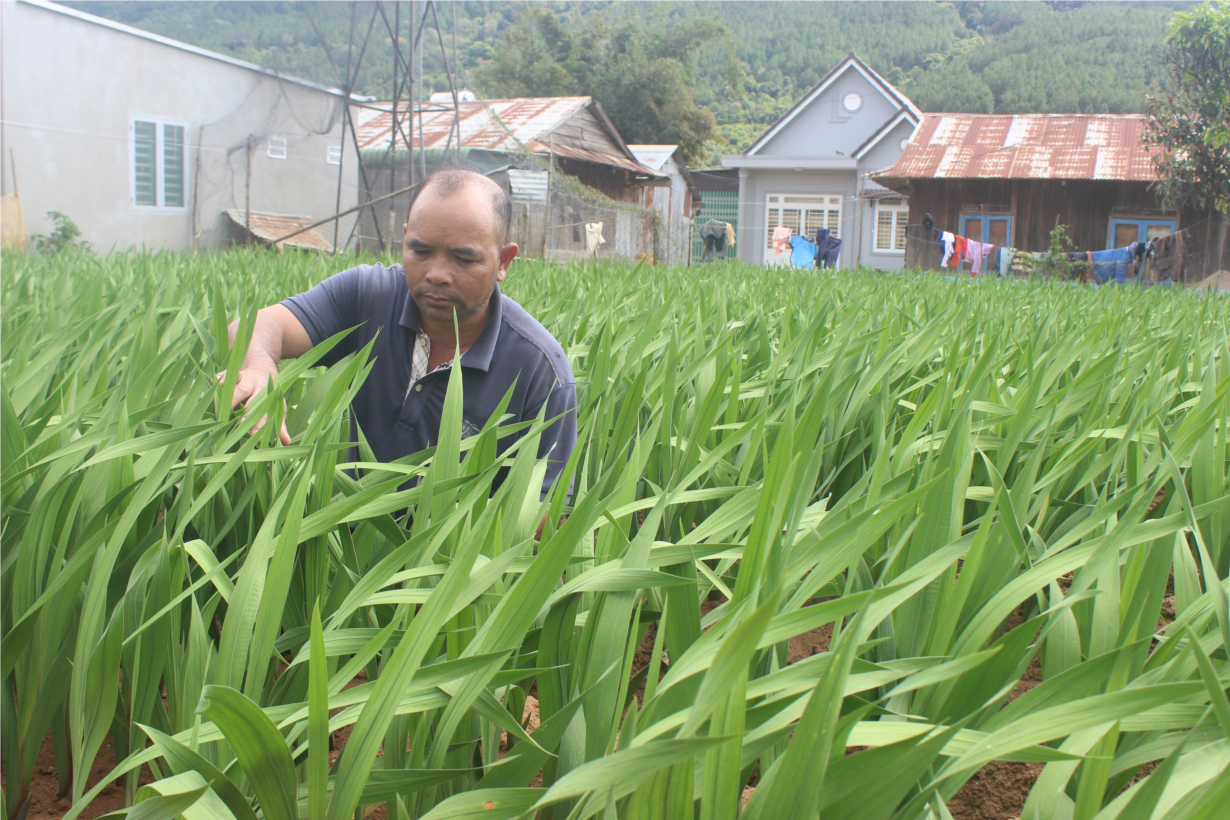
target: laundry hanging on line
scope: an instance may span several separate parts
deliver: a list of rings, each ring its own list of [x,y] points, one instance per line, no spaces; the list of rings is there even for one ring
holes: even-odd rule
[[[836,267],[840,252],[842,240],[832,235],[829,229],[821,228],[816,230],[816,242],[817,250],[815,258],[815,267],[820,268]]]
[[[995,246],[990,244],[979,242],[972,240],[966,240],[966,246],[963,258],[964,261],[970,261],[972,265],[971,275],[978,275],[982,272],[982,268],[984,261],[994,250]]]
[[[732,242],[733,227],[727,223],[711,219],[699,227],[699,234],[704,243],[704,247],[700,262],[712,261],[716,256],[725,254],[727,242]]]
[[[787,227],[779,227],[774,228],[772,238],[773,250],[775,255],[780,255],[787,249],[789,241],[792,235],[791,229]]]
[[[1121,283],[1128,281],[1128,268],[1134,265],[1137,280],[1147,277],[1156,281],[1181,280],[1191,228],[1186,228],[1163,237],[1156,237],[1144,242],[1133,242],[1121,248],[1093,251],[1070,252],[1065,255],[1075,268],[1088,274],[1091,281],[1102,283],[1112,280]],[[971,261],[971,276],[986,271],[994,271],[1002,278],[1014,272],[1027,273],[1039,263],[1050,258],[1049,253],[1024,251],[971,240],[949,231],[938,230],[934,241],[941,254],[940,267],[960,268],[963,261]],[[935,229],[934,221],[930,214],[925,214],[921,223],[927,231]],[[910,240],[929,241],[920,237],[909,236]]]
[[[602,234],[603,222],[596,222],[585,224],[585,234],[586,252],[590,255],[596,255],[597,249],[601,244],[605,244],[605,240]]]
[[[790,237],[789,244],[792,249],[791,258],[791,264],[797,268],[814,268],[818,249],[817,244],[804,237]]]

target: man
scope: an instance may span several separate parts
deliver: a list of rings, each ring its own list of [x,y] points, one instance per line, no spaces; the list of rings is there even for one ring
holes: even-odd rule
[[[405,226],[402,266],[364,265],[336,274],[310,290],[259,311],[233,397],[233,405],[247,404],[267,383],[281,359],[297,357],[333,335],[355,328],[320,361],[327,366],[375,341],[372,370],[352,403],[352,441],[358,424],[379,461],[389,462],[437,444],[451,365],[459,353],[464,388],[462,436],[478,433],[511,386],[513,391],[507,410],[516,421],[561,417],[542,434],[538,455],[550,459],[542,491],[545,496],[572,452],[577,439],[575,381],[561,346],[541,324],[498,289],[519,249],[515,243],[505,242],[512,204],[501,187],[482,174],[451,168],[430,177],[412,202]],[[502,451],[515,440],[510,436],[500,441]],[[291,443],[284,424],[280,440]],[[238,322],[231,325],[232,345]]]

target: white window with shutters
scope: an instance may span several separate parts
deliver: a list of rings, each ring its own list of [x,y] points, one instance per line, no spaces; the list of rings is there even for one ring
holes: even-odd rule
[[[876,202],[875,208],[876,220],[874,249],[876,253],[893,254],[904,254],[906,243],[906,227],[908,219],[908,203],[898,200]]]
[[[132,119],[130,128],[132,171],[132,200],[134,205],[143,208],[174,210],[185,210],[187,205],[186,152],[187,124],[146,117]]]
[[[816,230],[823,227],[828,229],[834,237],[841,238],[842,208],[842,196],[826,194],[805,195],[801,194],[768,194],[766,200],[767,226],[765,244],[768,259],[772,260],[772,237],[775,227],[789,227],[795,236],[802,236],[814,240]]]

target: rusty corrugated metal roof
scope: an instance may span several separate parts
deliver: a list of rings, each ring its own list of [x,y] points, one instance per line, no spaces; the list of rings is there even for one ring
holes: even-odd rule
[[[514,98],[459,103],[461,146],[512,151],[545,134],[592,101],[591,97],[554,97],[550,98]],[[453,121],[452,102],[445,104],[421,104],[415,108],[414,127],[411,136],[413,147],[442,147],[447,144]],[[392,102],[376,102],[374,106],[384,110],[360,109],[356,117],[359,148],[384,147],[390,143],[392,128]],[[419,116],[422,120],[422,142],[419,138]],[[399,106],[404,115],[405,107],[410,104],[403,101]]]
[[[280,239],[297,228],[305,228],[315,221],[309,217],[250,211],[250,230],[253,235],[267,242]],[[331,252],[333,247],[314,227],[298,233],[278,243],[279,245],[309,250]],[[242,228],[248,220],[245,211],[238,209],[227,209],[226,213],[235,224]]]
[[[1151,160],[1156,150],[1141,142],[1148,118],[1140,114],[1119,115],[1105,114],[987,115],[938,113],[926,115],[895,165],[874,175],[882,179],[955,178],[993,178],[1074,179],[1151,181],[1157,178]]]
[[[535,153],[545,154],[552,152],[556,155],[577,160],[610,165],[628,170],[640,175],[652,177],[658,177],[662,175],[631,159],[624,157],[598,152],[592,150],[557,144],[550,146],[539,141],[535,140],[527,144],[528,148]]]
[[[542,154],[550,153],[549,135],[552,130],[592,103],[592,97],[513,98],[459,103],[460,147],[514,152],[525,149]],[[453,125],[452,101],[446,104],[421,104],[416,108],[411,138],[413,147],[442,148],[449,144],[449,135]],[[392,140],[392,102],[373,103],[378,110],[363,108],[355,115],[359,149],[388,147]],[[616,166],[643,175],[655,176],[654,172],[627,156],[614,155],[556,144],[553,149],[556,154],[586,161]],[[403,112],[408,103],[401,103],[398,110]],[[404,127],[411,132],[403,114]],[[397,141],[401,145],[403,138],[399,132]],[[422,137],[420,141],[420,116],[422,124]]]

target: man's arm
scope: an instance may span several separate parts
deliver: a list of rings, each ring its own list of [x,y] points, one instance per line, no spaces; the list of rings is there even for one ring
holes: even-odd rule
[[[313,344],[299,319],[287,308],[280,303],[258,310],[250,343],[238,376],[231,406],[248,405],[278,372],[278,363],[285,358],[296,358],[310,350]],[[230,346],[234,345],[239,323],[237,319],[228,328]],[[290,445],[290,437],[284,419],[279,435],[283,444]],[[266,419],[262,417],[253,428],[253,433],[262,427]]]

